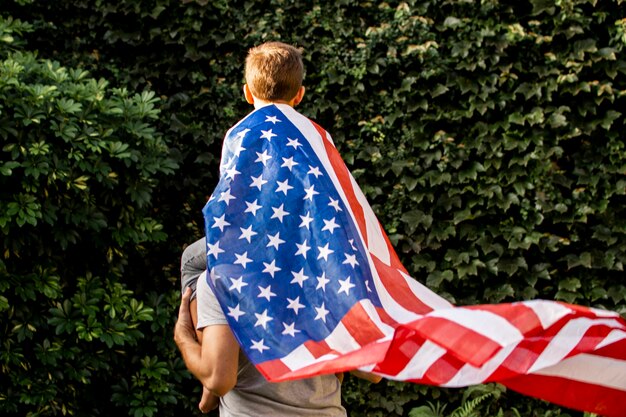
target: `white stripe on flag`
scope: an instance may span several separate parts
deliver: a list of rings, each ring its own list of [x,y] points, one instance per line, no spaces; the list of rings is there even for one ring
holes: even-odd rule
[[[539,375],[561,377],[591,384],[612,388],[626,392],[626,361],[589,354],[581,354],[565,359],[552,366],[533,373]]]
[[[363,210],[366,225],[367,241],[367,249],[375,256],[387,265],[391,266],[391,256],[387,246],[385,237],[378,220],[373,212],[362,191],[354,179],[352,175],[350,175],[350,180],[359,204]]]
[[[355,340],[345,327],[342,322],[339,322],[337,326],[333,330],[324,340],[330,348],[338,352],[342,353],[346,353],[357,349],[361,347],[359,343]]]
[[[397,322],[402,324],[410,322],[422,317],[422,316],[406,309],[396,302],[394,298],[389,293],[386,288],[382,283],[378,274],[378,271],[374,267],[368,252],[368,258],[373,279],[375,288],[382,306],[383,308],[390,317]]]
[[[621,340],[626,339],[626,332],[622,330],[612,330],[605,338],[602,342],[598,344],[597,349],[604,347]]]
[[[289,369],[293,371],[312,364],[316,362],[315,358],[307,348],[303,345],[299,345],[299,346],[281,359],[281,360]]]
[[[454,306],[452,304],[431,290],[415,279],[406,274],[400,270],[397,271],[405,278],[407,283],[411,289],[414,295],[422,302],[433,310],[447,308],[451,308]]]
[[[521,303],[534,311],[541,323],[544,329],[546,329],[559,320],[572,312],[572,310],[564,305],[553,301],[539,300],[533,300],[531,301],[525,301]]]

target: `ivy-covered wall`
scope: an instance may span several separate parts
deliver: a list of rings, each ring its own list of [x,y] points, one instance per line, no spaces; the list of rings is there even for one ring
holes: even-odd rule
[[[0,225],[4,247],[0,262],[0,411],[4,415],[97,415],[170,416],[193,413],[200,392],[185,370],[170,338],[178,299],[178,261],[182,247],[202,234],[201,209],[215,182],[224,131],[250,110],[241,96],[242,62],[249,47],[267,40],[283,40],[304,49],[307,94],[299,109],[328,129],[390,236],[406,267],[416,279],[458,304],[490,303],[535,298],[562,300],[626,313],[626,163],[624,110],[626,106],[626,8],[623,0],[439,0],[435,1],[173,0],[5,0],[0,7]],[[426,403],[447,405],[447,413],[480,390],[446,390],[387,381],[374,386],[348,377],[343,398],[352,416],[401,416]],[[484,388],[493,394],[479,405],[481,415],[563,416],[576,414],[494,387]]]

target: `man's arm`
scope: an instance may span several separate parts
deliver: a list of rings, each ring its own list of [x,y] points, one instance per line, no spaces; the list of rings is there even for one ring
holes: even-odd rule
[[[192,294],[190,304],[190,311],[194,328],[197,329],[197,302],[195,296],[195,292],[199,276],[206,270],[206,261],[205,238],[200,238],[188,246],[183,252],[181,259],[181,290],[184,292],[187,287],[192,288]],[[205,414],[219,406],[219,398],[210,393],[207,389],[203,387],[202,397],[197,407]],[[198,341],[202,341],[202,330],[196,330],[196,336]]]
[[[237,377],[239,346],[228,325],[212,325],[202,329],[202,344],[197,339],[189,307],[190,289],[186,289],[183,295],[174,334],[175,341],[189,370],[203,385],[212,395],[223,396],[235,386]]]

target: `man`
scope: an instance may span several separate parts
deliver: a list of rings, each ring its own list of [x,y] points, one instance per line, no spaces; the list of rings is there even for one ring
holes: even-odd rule
[[[181,266],[184,291],[175,332],[175,339],[188,368],[203,384],[204,392],[200,407],[205,412],[219,405],[221,416],[345,416],[347,411],[341,406],[340,388],[342,375],[325,375],[279,383],[269,383],[250,362],[241,349],[230,328],[223,309],[204,275],[198,276],[207,266],[205,239],[201,239],[188,247],[183,254]],[[278,112],[278,106],[294,107],[301,102],[305,92],[302,82],[304,70],[300,51],[292,46],[277,42],[270,42],[251,49],[246,60],[244,94],[247,101],[255,107],[254,111],[228,131],[224,144],[225,154],[241,145],[241,140],[247,129],[240,129],[236,135],[235,128],[253,120],[269,120],[273,126],[278,120],[264,114],[270,107]],[[222,178],[234,177],[239,172],[223,156],[220,170]],[[356,374],[377,383],[381,377],[364,373]],[[197,302],[190,301],[192,294],[191,288],[196,282]],[[249,228],[245,237],[249,243],[256,234]],[[197,310],[197,334],[194,330],[192,314]],[[249,185],[260,189],[264,180],[259,176],[256,184]],[[211,272],[218,279],[223,269],[215,268]],[[215,249],[208,252],[215,257],[221,251],[213,245]],[[285,197],[289,189],[288,182],[283,183]],[[227,262],[224,266],[231,270],[235,265]],[[222,231],[226,224],[223,220],[218,226]],[[275,294],[267,290],[268,301]],[[274,132],[280,132],[280,126],[276,126]],[[251,273],[250,280],[257,278]],[[272,137],[271,131],[268,135],[270,142]],[[271,247],[264,242],[262,247]],[[207,224],[208,229],[216,225]],[[223,280],[229,279],[224,275]]]

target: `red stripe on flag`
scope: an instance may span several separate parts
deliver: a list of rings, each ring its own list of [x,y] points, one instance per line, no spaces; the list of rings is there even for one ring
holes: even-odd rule
[[[373,370],[392,376],[395,376],[403,370],[411,359],[419,350],[422,346],[423,340],[418,340],[415,336],[415,331],[404,327],[397,328],[386,355],[383,361],[379,362]]]
[[[546,400],[563,406],[583,411],[592,412],[607,417],[626,417],[626,392],[611,388],[554,376],[535,375],[531,374],[500,382],[509,388],[523,394]]]
[[[369,365],[378,360],[379,361],[384,357],[388,349],[390,341],[374,343],[357,350],[341,356],[337,358],[315,363],[292,371],[279,359],[268,361],[261,363],[256,366],[268,381],[273,382],[278,382],[319,375],[324,374],[348,371],[364,366]]]
[[[509,378],[518,376],[520,373],[525,374],[533,365],[542,352],[548,344],[549,340],[540,339],[540,340],[522,340],[509,355],[504,359],[500,365],[487,379],[489,381],[500,381]]]
[[[318,341],[309,340],[304,343],[304,345],[309,351],[316,359],[329,353],[333,352],[333,351],[324,340]]]
[[[267,380],[271,381],[288,374],[292,372],[290,368],[285,365],[280,359],[276,359],[261,363],[256,365],[256,367],[259,371]]]
[[[445,318],[425,316],[419,319],[401,326],[413,329],[428,339],[452,352],[456,352],[455,356],[462,360],[466,361],[473,366],[479,367],[495,355],[503,347],[491,339],[455,322]]]
[[[371,257],[374,263],[374,266],[378,272],[381,282],[395,302],[407,310],[419,314],[426,314],[433,309],[424,303],[416,296],[403,275],[396,269],[387,265],[375,256],[373,254]]]
[[[447,352],[440,358],[435,361],[428,369],[422,378],[418,381],[412,381],[417,382],[434,385],[443,385],[452,379],[465,364],[457,358]]]
[[[376,307],[376,310],[382,322],[392,327],[392,328],[396,328],[398,326],[398,322],[393,319],[382,307]]]
[[[353,213],[357,224],[367,246],[368,239],[365,219],[363,210],[353,190],[349,172],[337,150],[328,138],[327,133],[323,128],[314,122],[311,122],[322,138],[323,143],[330,162],[339,181],[341,187],[344,192]]]
[[[379,363],[373,370],[377,372],[394,377],[404,370],[412,359],[422,348],[425,339],[409,328],[399,327],[392,341],[384,361]],[[442,356],[436,359],[432,363],[420,378],[401,379],[403,380],[423,384],[441,385],[446,383],[452,379],[464,365],[464,363],[449,353],[444,353]]]
[[[593,352],[595,355],[618,359],[626,361],[626,339],[620,339],[606,346],[602,347]]]
[[[385,335],[378,326],[369,316],[367,312],[360,303],[356,303],[350,310],[341,321],[346,329],[355,340],[361,346],[368,344],[385,337]]]

